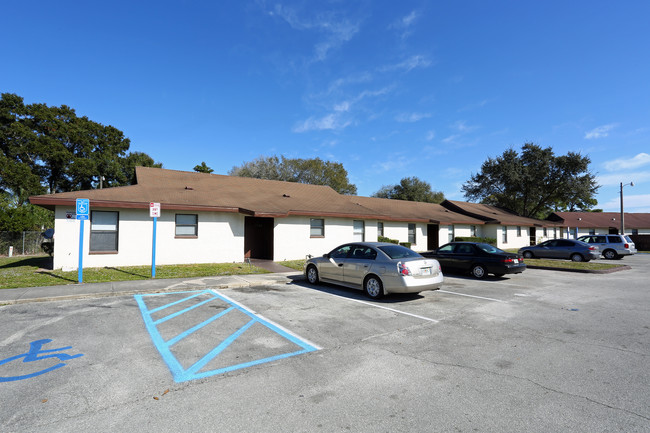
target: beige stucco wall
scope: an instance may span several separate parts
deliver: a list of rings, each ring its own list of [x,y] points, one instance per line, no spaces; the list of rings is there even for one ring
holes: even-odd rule
[[[163,209],[157,222],[156,265],[201,263],[242,262],[244,249],[244,217],[238,214],[207,212],[179,212],[167,211]],[[84,222],[83,267],[128,266],[151,265],[152,256],[153,220],[146,210],[101,208],[91,210],[112,211],[119,211],[118,253],[89,254],[91,221]],[[55,238],[54,269],[74,270],[78,268],[79,237],[80,221],[73,219],[66,219],[66,211],[74,213],[74,208],[57,207],[55,214]],[[175,238],[175,213],[198,214],[198,237],[194,239],[184,238]]]

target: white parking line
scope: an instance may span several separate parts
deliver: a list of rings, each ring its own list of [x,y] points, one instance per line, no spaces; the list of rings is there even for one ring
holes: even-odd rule
[[[414,314],[395,309],[360,300],[346,297],[322,291],[321,293],[327,294],[342,299],[351,301],[378,308],[390,311],[395,313],[413,317],[416,318],[434,323],[439,323],[439,320],[434,319]]]
[[[487,300],[496,302],[507,303],[507,301],[505,301],[497,299],[466,294],[448,291],[443,290],[439,290],[439,292],[444,293],[450,294],[467,297],[479,299]]]

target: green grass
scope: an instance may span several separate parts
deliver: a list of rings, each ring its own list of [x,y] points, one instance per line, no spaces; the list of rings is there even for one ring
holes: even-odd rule
[[[578,270],[606,270],[620,267],[624,264],[616,264],[597,262],[589,261],[591,262],[574,262],[566,260],[550,259],[536,259],[533,258],[524,260],[527,266],[536,266],[549,267],[561,269]]]
[[[65,272],[59,270],[51,271],[51,258],[47,256],[29,256],[25,257],[0,258],[0,289],[73,284],[77,283],[78,275],[77,271]],[[167,265],[156,266],[156,279],[173,278],[184,278],[231,275],[257,274],[268,273],[266,270],[243,263],[219,263],[215,264]],[[83,268],[83,283],[89,283],[151,279],[151,266],[133,266],[124,267]]]
[[[306,260],[302,259],[298,260],[284,261],[278,263],[282,265],[293,269],[294,269],[298,271],[302,271],[303,269],[304,264]]]

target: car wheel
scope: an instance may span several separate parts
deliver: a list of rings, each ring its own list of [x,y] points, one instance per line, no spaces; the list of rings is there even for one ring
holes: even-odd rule
[[[533,258],[533,253],[529,251],[525,251],[523,254],[524,259],[525,258],[529,258],[527,259]]]
[[[613,260],[618,258],[618,254],[613,250],[606,250],[603,252],[603,256],[607,259]]]
[[[582,262],[586,260],[584,258],[581,254],[575,253],[571,255],[571,260],[575,262]]]
[[[506,274],[502,273],[498,273],[494,274],[496,276],[494,277],[500,278],[504,276]]]
[[[310,265],[307,270],[307,278],[310,284],[314,284],[315,285],[319,283],[319,278],[318,271],[315,266],[311,265]]]
[[[383,286],[381,280],[377,277],[373,276],[369,276],[364,282],[364,291],[367,296],[373,299],[378,299],[382,297],[384,293],[383,290]]]
[[[471,274],[476,278],[480,279],[484,278],[487,274],[487,272],[486,268],[482,265],[474,265],[471,270]]]

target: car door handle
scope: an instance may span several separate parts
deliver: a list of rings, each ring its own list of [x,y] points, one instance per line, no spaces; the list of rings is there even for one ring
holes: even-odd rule
[[[337,265],[340,267],[341,267],[344,265],[341,263]]]

